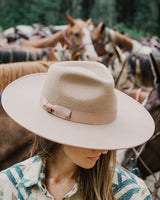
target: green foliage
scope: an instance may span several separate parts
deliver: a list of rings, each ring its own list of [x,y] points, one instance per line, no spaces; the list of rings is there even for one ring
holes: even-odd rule
[[[3,29],[0,25],[0,33],[4,32],[3,31]]]
[[[101,21],[104,21],[106,25],[110,27],[110,28],[115,27],[127,33],[132,37],[138,38],[141,35],[145,36],[146,34],[155,35],[160,35],[160,24],[159,26],[160,16],[159,10],[160,4],[160,0],[121,0],[30,0],[26,1],[22,0],[0,0],[0,25],[4,30],[10,27],[15,26],[20,24],[29,25],[35,23],[39,23],[43,25],[53,24],[54,25],[58,25],[67,24],[65,16],[66,12],[74,18],[81,18],[85,20],[91,18],[98,23]]]
[[[145,30],[145,31],[150,33],[153,34],[156,32],[159,25],[158,20],[158,2],[154,0],[155,1],[149,1],[139,0],[137,3],[137,11],[135,16],[134,25],[136,27],[141,27],[141,29]]]
[[[26,25],[36,23],[40,23],[44,25],[46,25],[50,23],[55,24],[66,24],[65,13],[66,12],[70,10],[71,0],[64,0],[66,1],[58,0],[60,1],[52,0],[30,0],[26,1],[20,0],[16,0],[14,1],[8,0],[6,5],[2,8],[0,7],[2,11],[0,14],[0,23],[4,28],[8,28],[15,25],[22,24]]]
[[[126,26],[126,25],[122,23],[118,23],[120,24],[117,24],[115,28],[117,28],[119,31],[124,33],[128,35],[132,38],[137,39],[141,37],[146,37],[147,36],[146,32],[142,29],[138,29],[135,27],[134,27],[131,29],[127,27]]]
[[[91,18],[98,22],[103,21],[105,22],[106,26],[110,26],[111,28],[115,22],[116,17],[115,6],[115,0],[110,0],[106,1],[102,0],[96,0],[93,5],[91,10],[90,13]]]

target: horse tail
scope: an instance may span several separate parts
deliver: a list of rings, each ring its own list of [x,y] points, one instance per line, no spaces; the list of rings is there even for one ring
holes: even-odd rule
[[[149,85],[153,85],[154,76],[153,75],[151,64],[148,54],[147,56],[142,55],[144,56],[139,56],[140,63],[141,75],[141,83],[146,86],[150,86],[147,84],[152,83]]]
[[[128,62],[130,67],[129,72],[129,76],[130,74],[135,75],[136,73],[136,64],[137,56],[133,54],[130,54],[128,58]]]

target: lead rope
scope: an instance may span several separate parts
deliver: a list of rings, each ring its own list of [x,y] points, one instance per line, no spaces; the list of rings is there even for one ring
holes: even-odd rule
[[[128,60],[128,55],[124,62],[122,66],[121,70],[118,76],[115,81],[115,85],[116,87],[122,74],[126,64]]]

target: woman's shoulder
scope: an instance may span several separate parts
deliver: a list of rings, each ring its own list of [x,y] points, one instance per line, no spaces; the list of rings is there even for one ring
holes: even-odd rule
[[[1,171],[0,174],[0,188],[4,186],[5,184],[9,184],[10,183],[15,186],[16,186],[16,185],[20,179],[22,179],[23,176],[26,171],[34,165],[34,163],[41,162],[42,162],[41,158],[40,158],[37,156],[33,157],[32,157],[25,160],[21,162],[15,164],[6,169]]]
[[[37,181],[39,177],[40,171],[42,167],[42,159],[37,156],[35,156],[16,164],[15,164],[8,168],[0,172],[0,199],[17,199],[16,196],[22,197],[21,200],[24,197],[28,197],[28,195],[32,192],[26,187],[29,187],[31,185],[33,185],[33,181]]]
[[[146,198],[147,200],[151,200],[151,197],[148,189],[143,180],[127,170],[119,166],[116,166],[115,172],[113,180],[113,189],[115,196],[119,197],[116,199],[122,198],[130,200],[131,199],[140,199],[142,200]]]

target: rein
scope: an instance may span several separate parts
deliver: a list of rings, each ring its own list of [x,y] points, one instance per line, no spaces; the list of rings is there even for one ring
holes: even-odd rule
[[[76,44],[75,46],[73,42],[68,39],[66,35],[65,30],[63,30],[62,32],[64,40],[64,41],[72,47],[76,47],[75,48],[77,47]],[[85,47],[85,46],[86,45],[82,44],[78,46],[79,49],[81,49]]]
[[[139,159],[139,160],[144,167],[149,173],[153,178],[154,179],[154,183],[152,191],[150,188],[150,192],[152,196],[152,197],[156,197],[156,198],[160,199],[158,196],[158,191],[160,188],[160,175],[159,178],[157,177],[156,176],[153,172],[144,161],[141,156],[141,153],[144,151],[146,144],[145,142],[144,144],[140,146],[137,148],[131,148],[132,151],[130,153],[126,159],[124,163],[125,166],[129,161],[130,160],[132,159],[130,158],[135,158],[135,162],[134,166],[132,170],[138,169],[135,167],[138,159]],[[148,141],[148,142],[154,140],[158,137],[159,137],[160,133],[160,131],[157,131]],[[146,103],[147,99],[148,101],[148,96],[144,101],[142,105],[145,107]],[[158,120],[158,121],[155,125],[157,126],[159,124],[160,120]],[[141,91],[137,91],[138,94]]]
[[[121,70],[118,76],[115,81],[115,85],[116,87],[122,74],[126,64],[128,60],[128,56],[129,57],[128,55],[124,62],[122,66]]]
[[[130,160],[133,156],[133,152],[135,155],[135,163],[133,169],[134,170],[138,169],[134,167],[136,166],[135,165],[137,161],[138,158],[139,160],[148,172],[151,174],[155,181],[154,184],[154,189],[151,191],[150,189],[150,193],[153,195],[151,196],[158,197],[158,191],[160,187],[160,175],[158,179],[155,175],[143,160],[140,155],[141,155],[141,154],[143,151],[145,147],[146,143],[142,145],[141,145],[137,151],[137,149],[133,147],[134,148],[130,148],[132,149],[132,153],[131,154],[127,159],[125,162],[126,163],[128,159],[129,162],[129,158]],[[160,131],[158,132],[154,135],[152,137],[149,141],[150,141],[156,138],[160,133]],[[139,173],[139,168],[138,171]]]
[[[160,187],[160,174],[158,179],[155,175],[143,160],[140,156],[140,155],[142,152],[145,146],[145,144],[143,144],[138,152],[135,148],[132,148],[132,149],[136,156],[136,160],[139,159],[142,164],[150,174],[151,174],[155,181],[154,184],[154,190],[151,191],[150,189],[150,193],[153,195],[151,196],[158,197],[160,199],[158,196],[158,191]],[[149,139],[151,140],[156,138],[155,137],[157,137],[160,133],[159,131],[154,138]]]

